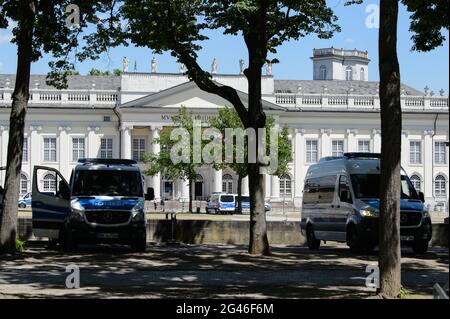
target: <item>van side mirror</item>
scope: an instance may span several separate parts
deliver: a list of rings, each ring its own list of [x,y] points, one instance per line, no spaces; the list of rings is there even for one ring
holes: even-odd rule
[[[147,191],[145,195],[145,200],[149,201],[154,200],[155,196],[154,192],[154,188],[150,187],[146,189],[148,190]]]
[[[418,192],[419,198],[421,201],[422,202],[424,203],[425,201],[424,193],[423,192],[419,192],[419,194]]]

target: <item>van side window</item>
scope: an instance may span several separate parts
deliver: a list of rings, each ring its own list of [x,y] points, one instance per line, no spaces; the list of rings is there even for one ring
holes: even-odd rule
[[[317,189],[318,185],[314,183],[314,181],[313,179],[309,179],[305,181],[305,185],[303,195],[303,200],[304,204],[313,204],[317,202]]]
[[[335,189],[336,180],[336,176],[326,176],[318,178],[318,185],[319,183],[318,192],[318,203],[325,204],[332,203],[333,201]]]
[[[339,185],[339,198],[341,202],[352,203],[353,203],[351,196],[348,180],[346,176],[340,176]]]
[[[322,204],[327,203],[332,203],[335,189],[336,176],[323,176],[325,177],[313,178],[306,180],[304,189],[303,200],[304,204],[313,204],[318,203]]]

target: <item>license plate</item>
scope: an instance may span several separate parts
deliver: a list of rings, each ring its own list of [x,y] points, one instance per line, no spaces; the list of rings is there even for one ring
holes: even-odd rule
[[[250,209],[248,208],[243,208],[242,211],[244,213],[249,213],[250,211]]]
[[[401,241],[412,241],[414,240],[414,236],[401,236]]]
[[[97,238],[106,239],[115,239],[119,237],[118,233],[97,233]]]

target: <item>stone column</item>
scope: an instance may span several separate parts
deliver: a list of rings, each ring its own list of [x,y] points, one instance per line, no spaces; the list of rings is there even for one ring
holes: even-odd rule
[[[409,131],[405,130],[402,131],[401,142],[401,166],[405,169],[407,169],[409,161],[409,151],[408,153],[409,147],[409,141],[408,139]]]
[[[372,132],[373,148],[372,148],[374,153],[380,153],[381,151],[381,130],[379,129],[373,129]]]
[[[305,155],[304,148],[305,143],[304,139],[304,135],[306,131],[305,129],[295,129],[294,152],[294,204],[297,208],[301,206],[302,199],[303,193],[302,195],[303,185],[303,172],[302,172],[304,164]]]
[[[121,158],[124,159],[131,159],[131,134],[132,126],[122,126],[121,131]]]
[[[69,163],[73,162],[71,147],[72,144],[69,138],[68,132],[70,132],[71,128],[70,126],[58,126],[59,136],[58,157],[59,167],[59,171],[67,181],[70,177]]]
[[[154,189],[155,196],[155,200],[160,200],[161,198],[161,175],[162,174],[158,173],[152,177],[152,186]],[[160,132],[161,128],[159,127],[152,127],[151,132],[152,130],[152,141],[159,138],[160,136]],[[155,154],[159,154],[160,152],[160,144],[158,143],[152,143],[152,153]]]
[[[97,137],[97,133],[100,131],[100,127],[96,126],[88,126],[88,128],[87,147],[85,151],[88,158],[95,158],[99,157],[99,142]]]
[[[181,196],[180,197],[180,201],[188,201],[189,199],[189,180],[180,180],[180,192]]]
[[[6,168],[7,159],[7,155],[9,136],[9,127],[5,126],[0,126],[1,142],[1,149],[0,166],[5,166]],[[1,186],[3,187],[4,186],[5,178],[5,170],[1,170],[0,173]]]
[[[274,201],[279,201],[280,199],[280,186],[279,177],[275,175],[272,175],[271,178],[271,200]]]
[[[40,164],[42,160],[41,155],[42,157],[41,148],[43,147],[41,137],[38,133],[42,130],[42,126],[36,125],[32,125],[29,127],[31,134],[30,132],[29,145],[29,163],[30,171],[29,175],[31,181],[33,177],[33,174],[34,166]]]
[[[212,172],[213,178],[213,184],[212,191],[215,192],[222,192],[222,170],[214,170],[212,167],[213,174]]]
[[[434,202],[433,183],[434,185],[433,158],[433,138],[434,130],[426,130],[422,133],[424,134],[423,144],[423,156],[422,154],[424,172],[423,181],[423,188],[425,199],[427,204],[431,204]]]
[[[357,152],[358,150],[358,148],[356,136],[358,134],[358,130],[356,129],[347,129],[347,152]]]
[[[320,131],[321,135],[320,142],[320,150],[319,159],[326,156],[330,156],[331,154],[331,147],[330,136],[332,132],[332,130],[330,129],[321,129]]]
[[[249,193],[249,177],[247,176],[242,179],[242,194],[244,195],[248,195]]]
[[[266,174],[264,177],[265,187],[265,198],[266,200],[270,200],[271,196],[271,176]]]

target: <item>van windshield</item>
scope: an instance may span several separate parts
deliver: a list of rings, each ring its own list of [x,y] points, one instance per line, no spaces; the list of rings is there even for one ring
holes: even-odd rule
[[[74,179],[73,196],[122,196],[141,197],[143,193],[141,176],[139,172],[135,171],[91,170],[80,170],[75,173]]]
[[[354,192],[356,198],[361,199],[379,199],[380,178],[380,174],[352,174],[350,175]],[[419,200],[419,197],[415,189],[407,176],[401,175],[401,199],[410,199]]]
[[[240,199],[241,202],[248,202],[250,201],[249,196],[242,196],[240,197],[236,197],[236,201],[238,201]]]
[[[222,195],[220,199],[221,202],[234,202],[234,196],[230,195]]]

